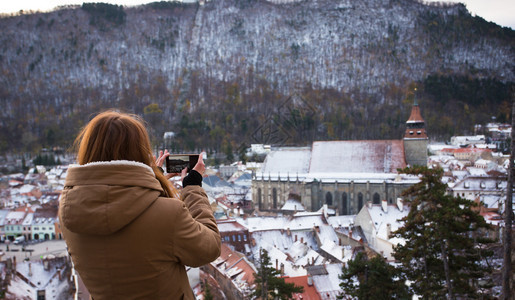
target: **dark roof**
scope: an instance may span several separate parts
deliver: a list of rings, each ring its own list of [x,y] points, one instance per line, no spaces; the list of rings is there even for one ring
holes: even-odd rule
[[[222,179],[215,175],[211,175],[203,179],[203,183],[204,183],[213,187],[215,187],[218,182],[222,180]]]
[[[328,275],[328,273],[324,265],[315,265],[313,266],[307,266],[306,269],[308,274],[313,276],[322,275]]]

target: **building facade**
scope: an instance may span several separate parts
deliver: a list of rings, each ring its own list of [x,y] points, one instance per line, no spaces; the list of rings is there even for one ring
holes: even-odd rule
[[[255,208],[261,211],[278,210],[290,199],[296,199],[301,201],[307,211],[317,211],[324,205],[326,205],[340,215],[348,215],[357,214],[366,203],[370,201],[374,204],[380,204],[382,199],[386,199],[389,203],[393,203],[401,194],[406,189],[416,182],[411,176],[407,178],[399,175],[388,178],[374,178],[373,176],[363,179],[339,178],[337,177],[328,179],[304,178],[290,178],[286,176],[277,177],[269,176],[261,176],[257,175],[253,183],[253,196]]]
[[[427,150],[428,138],[418,105],[415,103],[406,126],[406,131],[403,140],[324,141],[314,142],[310,148],[287,148],[274,150],[267,157],[260,172],[254,174],[252,184],[252,197],[255,209],[262,211],[278,211],[290,199],[298,200],[309,211],[315,211],[326,205],[336,213],[342,215],[357,214],[366,203],[380,204],[383,199],[392,205],[403,191],[419,180],[406,174],[398,174],[396,169],[402,169],[409,165],[427,165]]]

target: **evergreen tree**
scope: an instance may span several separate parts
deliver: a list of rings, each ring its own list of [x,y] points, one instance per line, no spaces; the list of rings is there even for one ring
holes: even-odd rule
[[[422,167],[400,169],[401,173],[419,175],[420,182],[406,190],[402,195],[412,199],[405,200],[410,203],[410,210],[408,215],[402,219],[405,225],[397,230],[394,235],[405,240],[405,244],[400,244],[394,248],[394,257],[401,263],[400,268],[403,273],[412,284],[413,291],[424,299],[445,298],[451,299],[462,298],[475,298],[480,296],[480,289],[487,287],[489,271],[488,264],[481,263],[493,254],[483,248],[493,241],[480,237],[480,230],[488,229],[489,225],[485,222],[484,218],[471,209],[475,205],[472,201],[446,194],[446,185],[440,181],[444,170]],[[482,285],[478,284],[481,278]]]
[[[230,141],[228,140],[226,141],[225,142],[225,150],[226,160],[230,163],[234,162],[234,158],[232,146]]]
[[[294,292],[295,293],[303,293],[303,286],[297,286],[292,283],[286,283],[283,278],[278,277],[281,273],[271,266],[270,258],[267,251],[263,249],[260,250],[259,266],[258,273],[254,273],[256,288],[252,295],[262,300],[267,299],[275,299],[275,297],[279,297],[281,299],[291,299]]]
[[[208,283],[206,279],[204,282],[204,300],[213,300],[213,294],[212,294]]]
[[[42,154],[38,154],[34,160],[33,159],[33,163],[36,167],[38,165],[42,165],[43,159],[41,155]]]
[[[401,273],[393,266],[389,264],[380,256],[376,256],[369,260],[365,253],[359,252],[353,260],[348,262],[347,266],[343,268],[343,274],[339,276],[341,281],[340,286],[344,292],[337,298],[342,299],[346,296],[352,296],[358,299],[375,300],[388,299],[412,299]]]
[[[26,161],[24,156],[22,156],[22,169],[25,173],[28,169],[28,167],[26,165]]]

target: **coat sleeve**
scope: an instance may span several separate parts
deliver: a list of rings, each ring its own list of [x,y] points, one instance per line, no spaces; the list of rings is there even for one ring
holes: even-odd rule
[[[183,189],[181,197],[184,203],[177,213],[174,223],[176,227],[174,231],[174,254],[182,264],[194,267],[202,266],[214,260],[220,255],[221,247],[221,239],[214,216],[207,197],[203,189],[199,186],[188,186]]]

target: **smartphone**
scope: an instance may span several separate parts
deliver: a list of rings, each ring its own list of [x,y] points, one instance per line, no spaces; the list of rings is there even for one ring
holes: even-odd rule
[[[180,173],[185,168],[187,168],[187,172],[190,172],[197,163],[198,162],[199,154],[178,154],[176,155],[169,155],[166,159],[166,169],[167,173]]]

